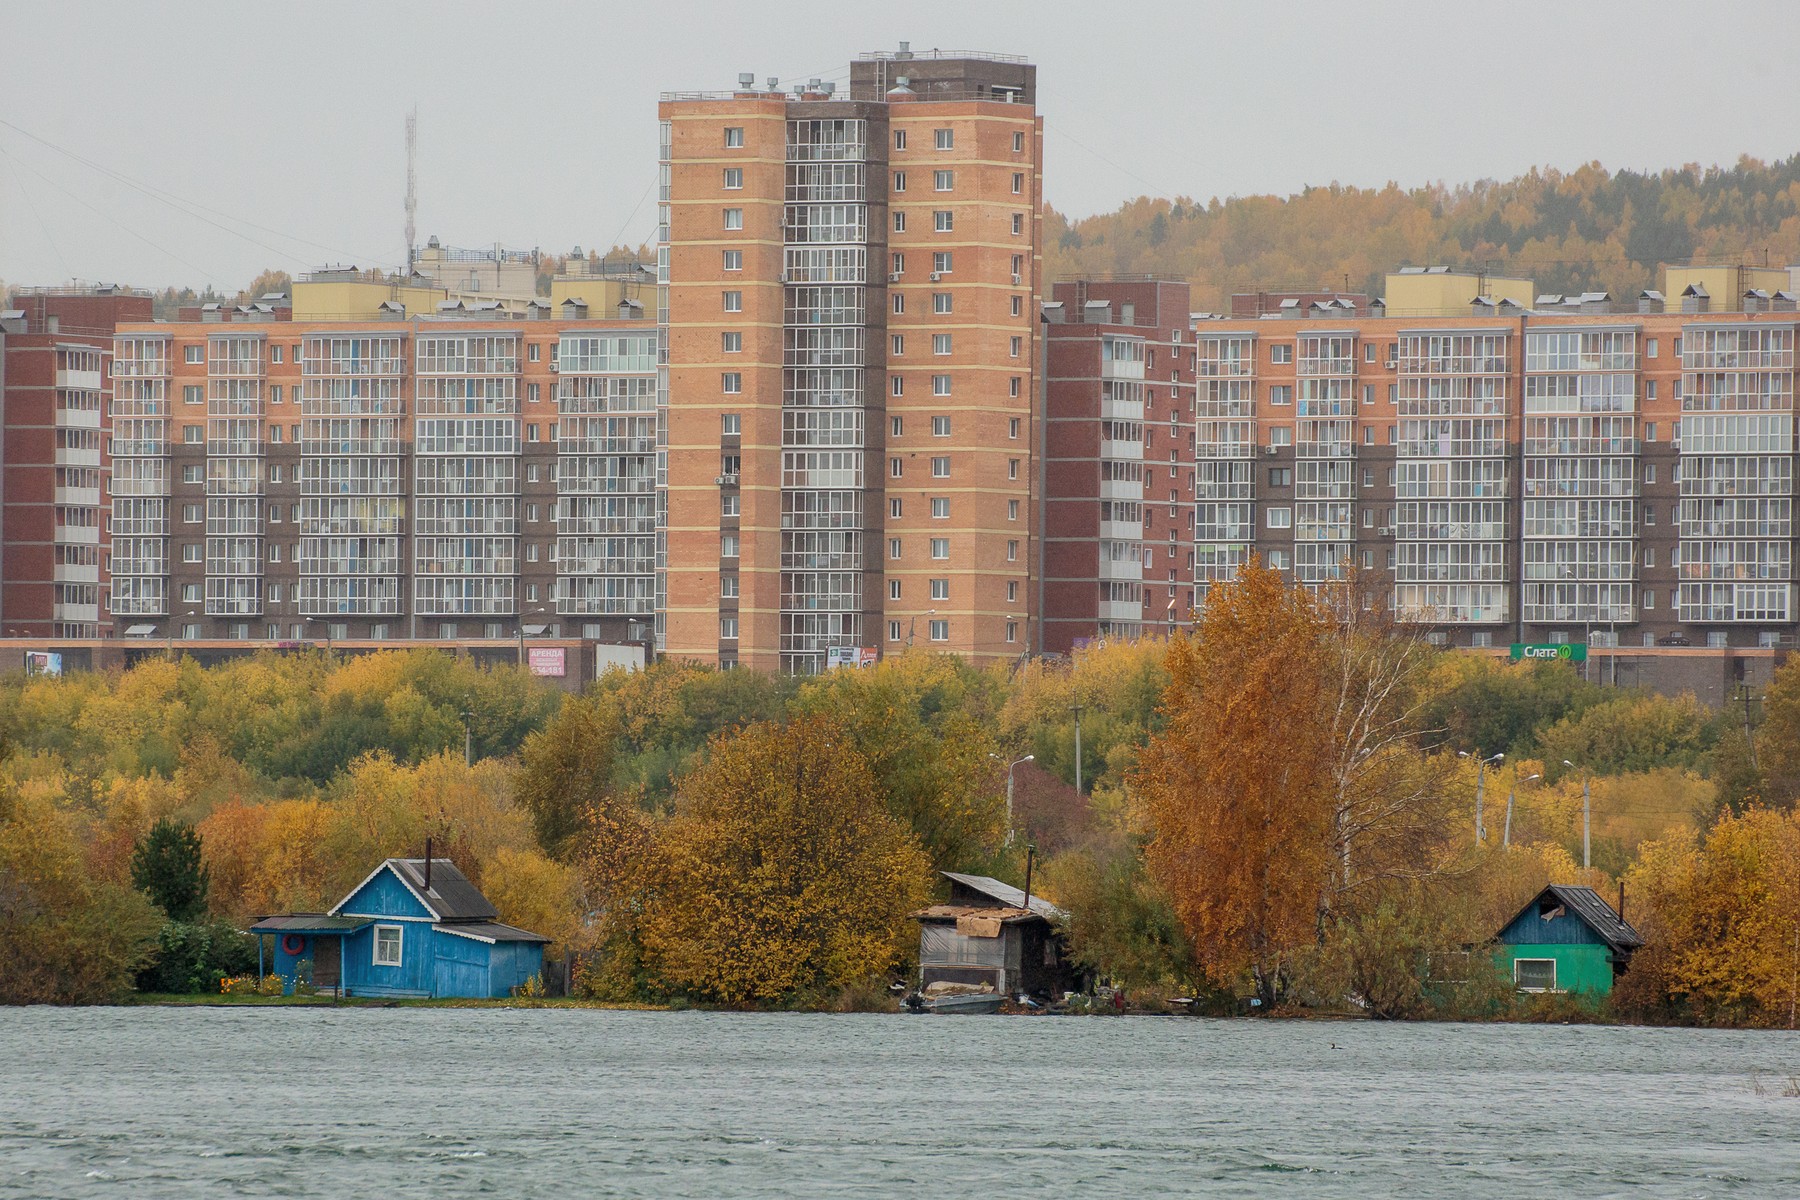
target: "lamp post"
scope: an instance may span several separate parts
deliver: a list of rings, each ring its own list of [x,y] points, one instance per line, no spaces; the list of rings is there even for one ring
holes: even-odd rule
[[[460,715],[465,728],[465,766],[472,766],[473,759],[472,746],[472,726],[473,712],[465,706]]]
[[[326,653],[328,661],[334,658],[334,645],[330,622],[318,616],[305,616],[302,620],[308,624],[317,624],[324,630],[326,647]]]
[[[1035,756],[1030,754],[1007,763],[1006,801],[1007,829],[1006,842],[1011,845],[1014,834],[1014,769],[1018,765],[1034,761]],[[990,753],[987,757],[998,762],[1006,762],[1002,756]]]
[[[910,617],[906,646],[909,650],[913,644],[916,631],[917,613]],[[936,612],[935,608],[927,610],[926,616],[934,616]]]
[[[1535,773],[1522,780],[1515,780],[1514,785],[1509,787],[1503,836],[1503,850],[1510,850],[1510,835],[1514,806],[1514,796],[1517,783],[1535,781],[1542,777]]]
[[[1490,765],[1497,765],[1505,756],[1503,752],[1487,757],[1480,757],[1477,749],[1478,774],[1476,792],[1475,817],[1475,839],[1477,846],[1484,841],[1485,833],[1483,817],[1484,785],[1485,766]],[[1458,751],[1459,757],[1467,758],[1471,755],[1466,751]]]
[[[1590,783],[1588,774],[1584,769],[1583,774],[1583,866],[1585,870],[1591,866],[1590,837],[1591,816]],[[1575,770],[1574,763],[1565,759],[1562,764]]]
[[[1079,702],[1070,706],[1074,716],[1074,748],[1075,770],[1075,787],[1078,793],[1083,792],[1082,735],[1081,714],[1085,706]]]

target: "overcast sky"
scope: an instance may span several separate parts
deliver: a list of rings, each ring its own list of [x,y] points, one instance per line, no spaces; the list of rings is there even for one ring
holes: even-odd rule
[[[898,46],[1023,53],[1038,64],[1049,202],[1075,216],[1108,210],[1137,195],[1209,197],[1292,191],[1309,184],[1455,183],[1598,160],[1615,169],[1786,157],[1800,149],[1800,0],[1687,3],[1545,2],[1091,2],[987,0],[837,0],[831,4],[685,0],[528,4],[311,1],[303,5],[4,0],[0,31],[0,279],[19,285],[79,280],[240,288],[265,266],[300,271],[331,261],[388,266],[403,259],[404,112],[419,106],[419,232],[458,246],[595,247],[653,235],[657,92],[732,87],[740,70],[787,80],[844,77],[855,53]]]

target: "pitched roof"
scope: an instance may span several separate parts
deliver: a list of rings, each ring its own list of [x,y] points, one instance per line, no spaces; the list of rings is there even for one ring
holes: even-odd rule
[[[445,924],[438,927],[441,932],[469,938],[486,943],[509,942],[525,942],[547,944],[550,938],[498,922],[463,922],[454,924]],[[434,867],[434,886],[436,881]]]
[[[386,864],[412,889],[441,922],[491,921],[499,915],[497,910],[450,860],[434,857],[431,861],[430,889],[425,887],[425,859],[389,859]]]
[[[1502,931],[1535,907],[1547,896],[1554,897],[1615,951],[1636,949],[1644,945],[1644,939],[1634,928],[1622,920],[1607,902],[1590,887],[1551,884],[1535,896],[1501,927]]]
[[[1024,891],[990,877],[968,875],[943,870],[942,875],[1007,907],[1023,909],[1028,905]],[[1029,898],[1029,909],[1038,915],[1053,920],[1065,920],[1068,914],[1059,907],[1037,895]]]

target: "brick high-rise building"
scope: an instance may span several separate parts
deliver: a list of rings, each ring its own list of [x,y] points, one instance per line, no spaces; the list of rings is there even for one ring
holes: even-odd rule
[[[95,638],[115,632],[105,601],[110,543],[107,515],[112,448],[108,443],[109,366],[116,324],[150,317],[152,304],[149,294],[113,289],[32,289],[15,294],[12,307],[0,314],[0,554],[0,626],[10,638]]]
[[[1093,637],[1128,638],[1184,626],[1195,603],[1195,368],[1187,283],[1151,279],[1057,282],[1044,308],[1046,348],[1045,397],[1040,446],[1043,495],[1040,591],[1042,643],[1034,649],[1062,654]]]
[[[1041,211],[1041,125],[1035,111],[1035,68],[1012,56],[902,51],[857,59],[845,96],[826,83],[759,92],[747,75],[736,92],[668,94],[662,102],[662,313],[668,329],[666,492],[666,651],[704,661],[810,673],[825,668],[837,652],[896,651],[914,642],[988,661],[1023,654],[1031,643],[1032,441]]]

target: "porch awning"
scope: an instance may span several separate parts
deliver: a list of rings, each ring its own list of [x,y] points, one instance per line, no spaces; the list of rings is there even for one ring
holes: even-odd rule
[[[373,923],[372,919],[328,916],[323,914],[287,914],[262,918],[247,931],[253,934],[344,934],[357,931]]]

